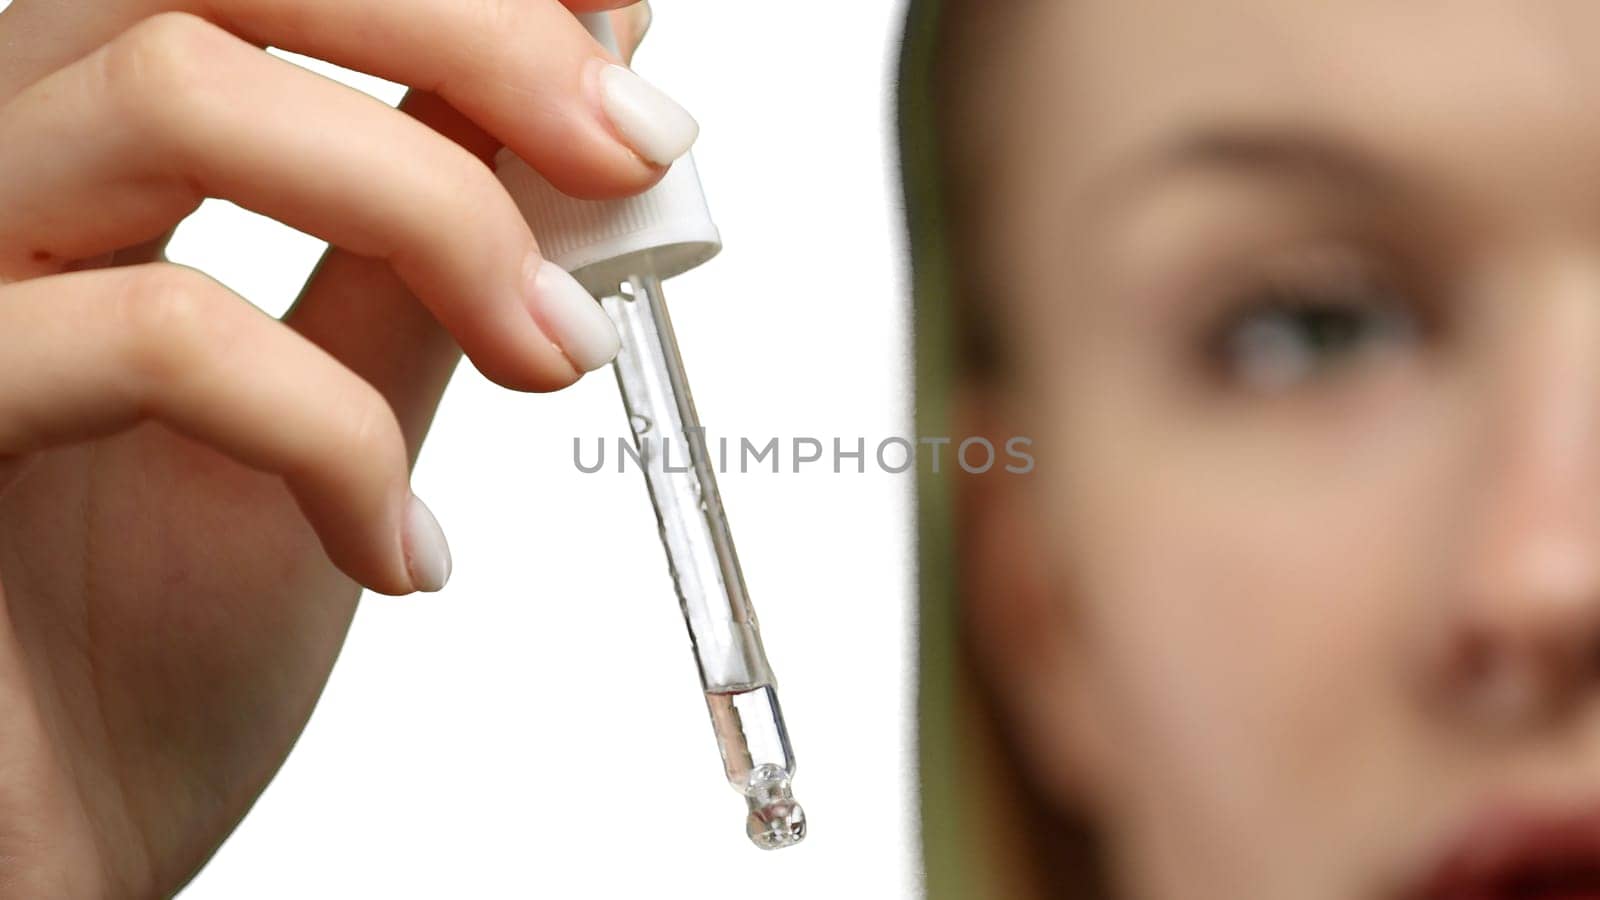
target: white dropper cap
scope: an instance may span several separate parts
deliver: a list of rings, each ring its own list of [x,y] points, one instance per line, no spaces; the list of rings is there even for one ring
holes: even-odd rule
[[[563,194],[509,150],[502,150],[495,160],[497,174],[531,226],[544,257],[569,272],[597,297],[613,294],[632,276],[653,276],[663,281],[697,267],[715,256],[721,248],[720,235],[712,219],[692,156],[688,154],[676,161],[657,185],[634,197],[601,201],[580,200]],[[593,13],[578,17],[601,44],[616,53],[618,49],[608,13]]]

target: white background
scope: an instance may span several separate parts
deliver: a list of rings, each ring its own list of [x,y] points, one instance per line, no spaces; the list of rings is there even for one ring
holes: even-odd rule
[[[516,897],[896,898],[916,893],[911,700],[911,476],[811,466],[800,474],[730,473],[720,481],[800,762],[795,791],[809,813],[812,833],[801,847],[765,854],[746,843],[743,801],[726,785],[640,473],[578,473],[571,444],[627,434],[611,373],[601,370],[558,396],[521,396],[494,387],[464,363],[445,401],[414,481],[451,536],[456,574],[443,594],[401,599],[367,596],[322,702],[281,774],[183,898]],[[667,285],[699,409],[712,435],[865,439],[911,436],[907,317],[889,99],[900,4],[859,2],[734,4],[657,1],[655,25],[635,67],[686,105],[703,125],[696,158],[727,248],[714,262]],[[178,231],[170,257],[204,269],[270,312],[285,310],[322,248],[315,240],[214,200]],[[394,103],[399,87],[323,67],[319,69]]]

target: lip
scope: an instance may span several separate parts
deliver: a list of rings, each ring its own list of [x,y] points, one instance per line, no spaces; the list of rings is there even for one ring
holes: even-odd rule
[[[1600,801],[1558,810],[1506,804],[1489,810],[1470,821],[1438,856],[1415,890],[1403,895],[1409,900],[1600,900]]]

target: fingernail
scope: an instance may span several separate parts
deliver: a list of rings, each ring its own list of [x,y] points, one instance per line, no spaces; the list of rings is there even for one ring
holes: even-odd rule
[[[594,297],[571,275],[555,264],[534,256],[529,259],[533,271],[529,278],[528,293],[534,317],[542,330],[562,351],[569,361],[582,372],[594,371],[612,361],[620,350],[620,338],[614,325]]]
[[[601,92],[605,111],[617,130],[639,155],[656,165],[666,166],[685,154],[696,140],[699,130],[697,121],[678,103],[625,67],[607,63],[601,74]]]
[[[436,592],[442,589],[449,580],[453,565],[446,537],[436,518],[422,501],[413,495],[405,515],[403,546],[407,570],[417,591]]]

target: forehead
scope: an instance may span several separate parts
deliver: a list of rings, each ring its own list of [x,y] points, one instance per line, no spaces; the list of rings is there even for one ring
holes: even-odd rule
[[[1497,170],[1532,153],[1545,171],[1588,165],[1600,144],[1600,4],[1587,0],[1044,0],[1009,18],[997,62],[978,78],[1002,75],[1006,83],[979,90],[978,97],[1004,96],[1012,113],[994,125],[1012,147],[1039,164],[1090,178],[1164,141],[1181,140],[1185,131],[1214,131],[1219,127],[1312,129],[1433,169],[1446,178],[1451,164],[1469,173]],[[1022,166],[1015,177],[1023,180],[1039,166]]]

